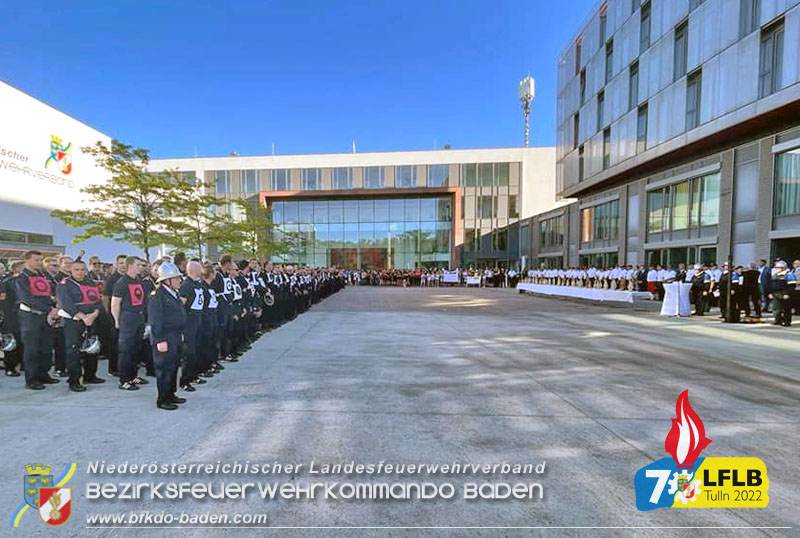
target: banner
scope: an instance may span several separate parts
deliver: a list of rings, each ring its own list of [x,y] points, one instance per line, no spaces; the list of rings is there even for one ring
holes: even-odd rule
[[[445,270],[443,274],[443,283],[454,283],[459,284],[459,271],[457,270],[449,271]]]

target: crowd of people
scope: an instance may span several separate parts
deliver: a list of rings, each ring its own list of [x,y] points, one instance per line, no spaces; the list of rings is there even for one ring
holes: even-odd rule
[[[420,268],[411,270],[389,269],[354,270],[346,272],[348,283],[352,285],[373,286],[402,286],[439,287],[445,285],[466,285],[468,277],[478,278],[480,283],[478,285],[482,287],[490,286],[495,287],[515,287],[520,278],[518,272],[513,269],[508,270],[504,268],[494,269],[476,269],[472,267],[456,269],[459,278],[457,283],[447,282],[444,275],[450,271],[440,268]]]
[[[737,322],[743,318],[761,318],[764,313],[774,313],[775,325],[790,326],[793,314],[800,313],[800,259],[794,260],[791,266],[785,261],[778,258],[772,267],[763,259],[747,266],[736,265],[732,268],[727,264],[695,264],[688,268],[683,264],[670,268],[654,265],[649,267],[628,265],[609,268],[587,267],[573,267],[565,269],[536,269],[527,271],[526,282],[550,285],[583,287],[614,290],[649,292],[652,299],[663,300],[665,291],[664,284],[674,282],[684,282],[690,284],[690,295],[694,310],[693,314],[702,316],[715,307],[720,308],[720,315],[727,320]]]
[[[98,358],[107,358],[108,375],[116,377],[119,390],[134,391],[149,383],[147,377],[156,377],[157,394],[156,403],[160,409],[174,410],[187,399],[177,396],[178,388],[190,393],[226,368],[223,364],[235,362],[263,334],[302,313],[316,303],[344,287],[349,276],[335,269],[277,266],[254,259],[235,262],[230,255],[223,255],[216,264],[188,258],[182,253],[159,259],[149,265],[138,256],[118,255],[113,266],[91,256],[88,264],[80,257],[43,258],[39,251],[26,251],[22,259],[0,265],[0,357],[7,377],[24,377],[26,388],[37,392],[66,378],[69,391],[84,392],[88,386],[106,382],[98,373]]]

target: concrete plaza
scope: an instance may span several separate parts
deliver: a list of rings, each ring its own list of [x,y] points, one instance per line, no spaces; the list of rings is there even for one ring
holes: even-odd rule
[[[2,442],[0,501],[5,511],[2,536],[496,536],[790,536],[800,523],[795,505],[800,486],[797,454],[800,443],[800,330],[765,326],[725,326],[712,319],[662,319],[655,313],[519,295],[512,290],[447,288],[429,289],[348,288],[258,341],[247,355],[186,398],[190,400],[174,413],[156,410],[154,383],[135,393],[122,393],[110,382],[81,394],[69,393],[64,383],[36,392],[24,390],[20,379],[0,378],[0,438]],[[387,501],[261,500],[256,494],[243,501],[88,501],[84,498],[87,481],[146,481],[151,477],[93,477],[86,472],[88,461],[116,463],[247,461],[297,463],[453,463],[547,463],[544,475],[527,477],[435,476],[432,481],[538,481],[544,486],[544,500],[479,500]],[[634,506],[633,475],[638,468],[667,455],[663,449],[678,394],[686,388],[712,442],[703,455],[761,457],[769,469],[771,503],[765,509],[666,510],[639,513]],[[86,528],[86,513],[134,511],[267,513],[270,527],[338,527],[322,529],[126,529]],[[78,470],[70,482],[75,497],[73,518],[61,529],[49,529],[29,510],[16,531],[7,527],[13,511],[22,501],[24,465],[39,462],[52,464],[56,478],[68,462],[78,462]],[[581,527],[790,526],[795,529],[577,529]],[[484,527],[480,529],[341,529],[351,527]],[[328,480],[376,481],[378,476],[334,477]],[[243,479],[289,481],[289,475]],[[530,530],[486,527],[574,527]],[[197,477],[192,481],[219,481],[227,477]],[[425,475],[397,479],[429,481]]]

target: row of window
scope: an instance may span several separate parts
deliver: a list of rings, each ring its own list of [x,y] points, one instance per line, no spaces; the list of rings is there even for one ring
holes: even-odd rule
[[[616,240],[619,236],[619,200],[615,200],[583,209],[581,211],[581,241],[586,242]]]
[[[500,230],[496,230],[490,233],[483,234],[481,229],[477,228],[469,228],[464,230],[464,237],[463,252],[467,253],[484,252],[490,251],[493,252],[500,252],[507,251],[509,245],[507,229]]]
[[[553,217],[546,219],[540,221],[540,248],[544,249],[549,248],[563,246],[564,242],[564,217],[562,214],[561,216]]]
[[[783,44],[784,25],[782,18],[763,30],[760,45],[759,76],[759,97],[763,98],[779,90],[782,82]],[[646,150],[647,128],[647,103],[638,106],[639,82],[639,59],[633,61],[629,67],[628,94],[628,111],[638,107],[637,120],[637,153]],[[702,86],[702,72],[700,68],[687,76],[686,100],[684,132],[700,126],[700,110]],[[685,20],[675,27],[673,51],[673,80],[676,81],[687,74],[688,52],[688,21]],[[760,13],[760,0],[741,0],[740,9],[740,33],[743,37],[757,29]],[[642,6],[640,54],[649,47],[650,7],[649,2]],[[597,98],[596,133],[603,129],[605,99],[604,90],[599,90]],[[613,39],[606,44],[606,84],[610,81],[613,51]],[[573,116],[573,149],[579,148],[580,124],[579,111]],[[580,72],[580,92],[581,106],[585,102],[586,80],[585,69]],[[610,133],[607,138],[604,134],[603,170],[610,166],[610,151],[606,144],[606,139],[610,139]],[[583,180],[582,151],[579,151],[579,180]],[[700,5],[703,1],[698,1],[694,7]]]
[[[241,170],[239,191],[245,193],[256,193],[263,190],[262,170]],[[413,165],[395,166],[395,187],[402,188],[412,188],[417,186],[417,167]],[[449,165],[429,165],[427,169],[426,187],[442,187],[447,186],[449,179]],[[332,183],[332,189],[339,190],[349,190],[353,188],[353,167],[341,167],[331,169]],[[383,166],[363,167],[363,188],[383,188],[385,184],[384,176],[385,170]],[[322,190],[322,168],[306,168],[301,170],[301,190]],[[291,190],[291,171],[287,169],[275,169],[269,171],[270,188],[274,191]],[[215,193],[220,194],[226,194],[232,192],[232,175],[230,170],[215,171]]]
[[[499,205],[499,197],[490,195],[481,195],[474,197],[468,197],[462,196],[462,206],[465,219],[467,215],[472,216],[474,213],[474,218],[481,219],[500,218]],[[519,218],[518,198],[515,194],[508,196],[508,218]]]
[[[449,197],[427,197],[425,198],[322,200],[309,201],[275,200],[271,204],[273,222],[277,224],[292,223],[322,224],[327,223],[376,222],[418,222],[439,221],[448,222],[452,221],[452,203]]]
[[[718,225],[719,218],[720,174],[716,173],[670,185],[647,192],[647,234],[683,230],[705,226]]]
[[[53,245],[53,236],[49,235],[5,230],[0,230],[0,241],[3,242],[28,244],[47,245]]]

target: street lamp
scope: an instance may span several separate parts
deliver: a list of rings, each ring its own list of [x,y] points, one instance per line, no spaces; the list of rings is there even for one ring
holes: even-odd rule
[[[520,80],[518,94],[523,112],[524,116],[524,146],[529,147],[529,135],[530,133],[529,120],[531,104],[535,96],[535,81],[530,75]]]

